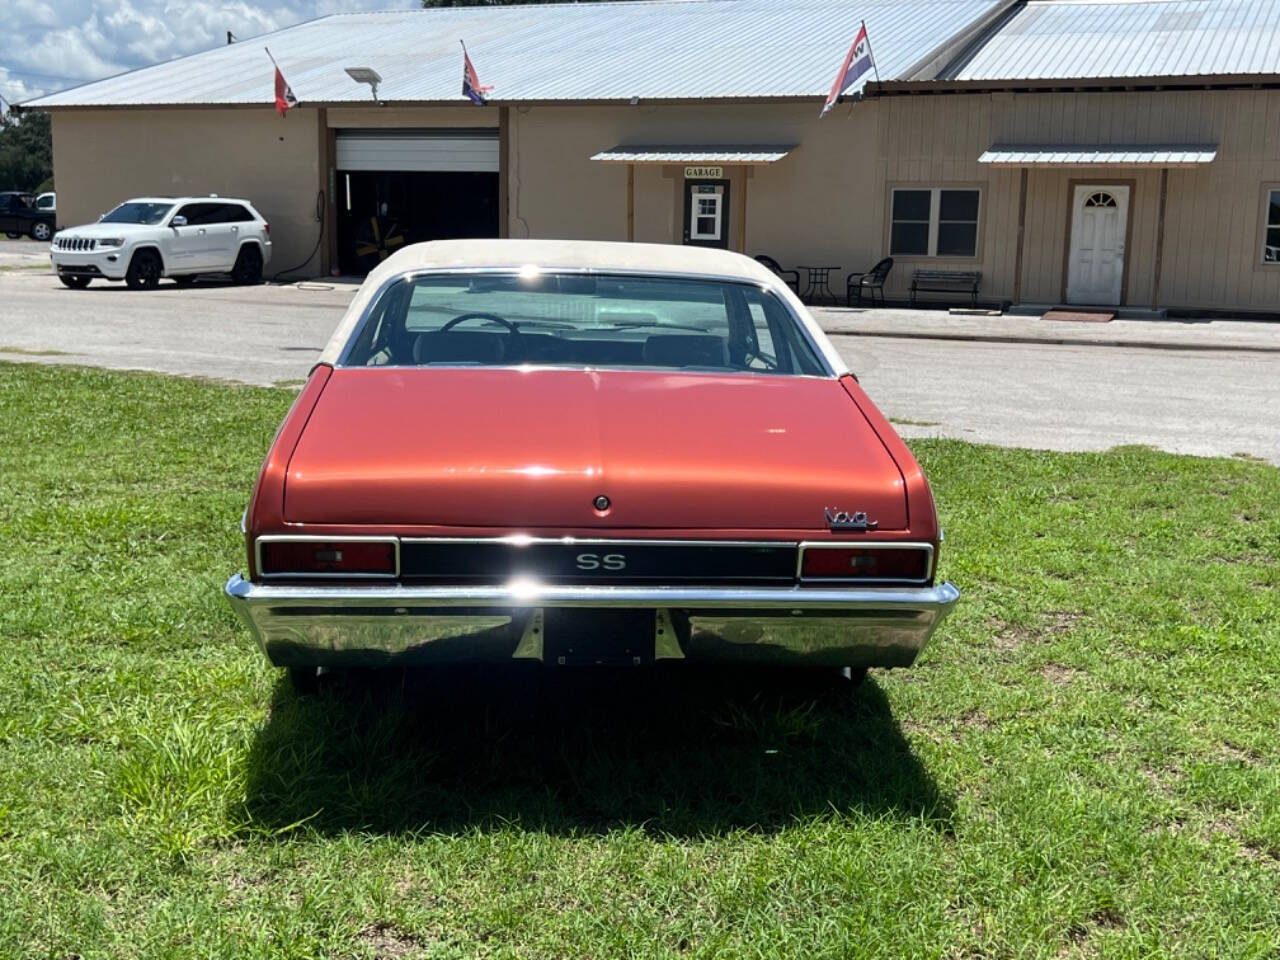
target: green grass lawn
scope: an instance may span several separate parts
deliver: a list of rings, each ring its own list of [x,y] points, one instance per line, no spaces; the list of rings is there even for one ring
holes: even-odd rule
[[[225,577],[242,565],[237,522],[264,451],[293,393],[34,365],[0,365],[0,958],[501,957],[1277,957],[1280,947],[1280,470],[1255,462],[1182,458],[1136,448],[1070,456],[928,440],[912,444],[932,477],[947,535],[941,570],[965,595],[916,669],[873,673],[859,690],[800,687],[745,674],[572,673],[542,680],[522,674],[393,675],[299,701],[252,645],[220,596]]]

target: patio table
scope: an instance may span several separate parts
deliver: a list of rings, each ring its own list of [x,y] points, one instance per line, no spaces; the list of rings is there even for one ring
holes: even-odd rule
[[[833,272],[838,271],[843,267],[836,265],[832,266],[822,265],[798,265],[799,269],[807,272],[807,285],[802,299],[808,302],[812,302],[820,295],[829,300],[833,306],[839,302],[830,285],[830,277]]]

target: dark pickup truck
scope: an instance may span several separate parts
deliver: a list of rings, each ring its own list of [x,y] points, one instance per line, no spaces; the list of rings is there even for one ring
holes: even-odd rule
[[[0,192],[0,228],[11,240],[26,235],[37,241],[48,242],[55,232],[55,212],[48,209],[38,209],[32,196],[17,192]]]

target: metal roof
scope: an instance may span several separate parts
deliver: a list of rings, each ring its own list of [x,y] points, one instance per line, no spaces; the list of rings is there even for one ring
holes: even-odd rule
[[[620,145],[594,155],[590,158],[596,161],[626,163],[719,164],[762,164],[776,162],[789,154],[796,146],[710,146],[688,145],[656,146]]]
[[[1174,145],[1136,144],[1096,146],[1078,145],[1038,145],[994,144],[978,158],[978,162],[995,166],[1034,166],[1038,167],[1155,165],[1166,167],[1193,166],[1212,162],[1217,156],[1217,145]]]
[[[1030,0],[967,59],[949,69],[939,78],[967,81],[1073,79],[1280,74],[1280,0],[1059,0]]]
[[[496,102],[658,99],[825,97],[861,21],[865,19],[881,79],[905,78],[933,58],[956,55],[949,47],[977,32],[1013,0],[634,0],[627,2],[437,8],[428,10],[339,14],[43,97],[23,106],[32,107],[234,104],[271,104],[273,71],[263,47],[267,44],[301,103],[369,102],[370,89],[345,75],[346,66],[370,66],[382,76],[378,97],[387,102],[467,102],[462,94],[462,38],[483,84],[493,84],[492,99]],[[870,73],[846,92],[860,89]]]

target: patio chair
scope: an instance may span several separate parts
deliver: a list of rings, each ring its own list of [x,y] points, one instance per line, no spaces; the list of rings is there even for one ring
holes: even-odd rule
[[[885,304],[883,286],[894,264],[893,258],[886,257],[873,266],[870,271],[863,273],[850,273],[847,279],[846,306],[853,306],[854,295],[861,306],[863,292],[869,290],[873,307],[876,303],[876,296],[878,292],[880,306]]]
[[[799,295],[799,274],[797,270],[784,269],[774,258],[767,255],[756,255],[754,259],[779,276]]]

